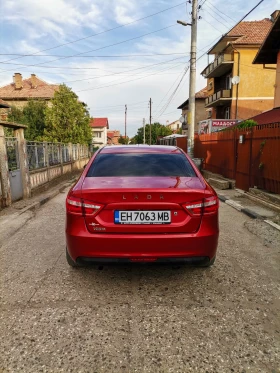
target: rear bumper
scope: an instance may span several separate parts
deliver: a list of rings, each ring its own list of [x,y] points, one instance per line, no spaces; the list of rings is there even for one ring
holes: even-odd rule
[[[105,262],[129,262],[133,261],[138,262],[144,261],[159,262],[186,262],[209,261],[215,257],[218,243],[218,237],[219,233],[218,226],[218,219],[211,217],[203,218],[198,232],[191,234],[105,234],[107,233],[95,234],[89,233],[85,225],[83,218],[75,219],[75,224],[71,220],[66,222],[66,239],[68,252],[73,260],[79,262],[94,262],[98,263]]]
[[[147,257],[135,258],[117,258],[109,257],[111,258],[97,257],[77,257],[77,263],[81,265],[100,264],[129,264],[133,263],[138,264],[144,263],[167,264],[206,264],[210,262],[210,257],[170,257],[162,258],[164,257],[156,258]]]

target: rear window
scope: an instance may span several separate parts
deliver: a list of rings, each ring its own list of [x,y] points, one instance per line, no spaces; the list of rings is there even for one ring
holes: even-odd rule
[[[167,176],[190,177],[195,177],[196,173],[186,157],[182,154],[160,154],[126,153],[118,154],[98,154],[91,166],[87,174],[87,177],[110,177],[133,176],[137,177],[154,176]]]

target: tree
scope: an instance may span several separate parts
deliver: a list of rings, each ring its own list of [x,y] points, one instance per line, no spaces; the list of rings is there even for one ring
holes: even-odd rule
[[[42,137],[44,131],[45,125],[45,117],[46,103],[43,101],[38,101],[30,100],[27,104],[23,109],[18,108],[14,106],[11,109],[8,115],[8,121],[27,125],[29,127],[25,131],[25,139],[32,141],[40,141]]]
[[[44,140],[54,142],[59,142],[68,143],[68,142],[84,144],[90,144],[92,140],[92,136],[91,129],[89,125],[90,117],[87,105],[84,104],[78,101],[78,96],[69,88],[64,84],[60,86],[59,90],[55,92],[54,97],[51,101],[52,106],[46,108],[46,126],[44,132]]]
[[[16,107],[17,106],[12,106],[9,111],[7,119],[10,123],[11,122],[22,124],[26,124],[26,120],[24,114],[23,115],[23,110]]]
[[[118,140],[119,144],[128,144],[129,140],[129,138],[127,137],[123,137],[122,134]]]
[[[172,134],[172,130],[168,127],[157,122],[151,125],[151,144],[156,144],[158,136],[159,137],[163,137]],[[136,135],[134,136],[133,141],[137,144],[143,144],[143,127],[140,127],[138,130]],[[150,144],[150,125],[147,124],[145,127],[145,138],[146,144]]]
[[[25,123],[29,126],[25,132],[25,139],[32,141],[41,141],[44,133],[45,125],[45,119],[46,106],[47,108],[46,102],[42,101],[38,101],[30,100],[23,110],[23,114],[25,119]]]

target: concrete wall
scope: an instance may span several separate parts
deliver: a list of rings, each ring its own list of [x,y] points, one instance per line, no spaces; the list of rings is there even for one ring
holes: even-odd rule
[[[72,173],[76,173],[82,170],[89,160],[89,153],[87,145],[71,144],[53,144],[33,142],[25,142],[24,137],[24,129],[15,124],[9,124],[15,127],[14,135],[17,139],[23,194],[23,198],[27,198],[35,193],[39,193],[42,188],[45,190],[52,184],[54,180],[67,179]],[[6,140],[4,133],[4,126],[0,124],[0,208],[10,206],[12,202],[11,186],[9,178],[9,173],[7,157]],[[50,161],[55,160],[56,165],[50,165]],[[41,162],[43,158],[45,161]]]
[[[77,171],[82,170],[84,166],[89,162],[89,158],[86,158],[74,161],[73,161],[66,164],[47,167],[40,169],[30,171],[30,183],[32,193],[37,188],[50,182],[57,178],[67,174],[70,174]]]

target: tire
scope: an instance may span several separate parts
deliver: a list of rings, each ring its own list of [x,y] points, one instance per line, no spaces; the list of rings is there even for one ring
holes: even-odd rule
[[[216,257],[215,255],[209,262],[200,264],[197,266],[201,267],[205,267],[203,268],[210,267],[215,263]]]
[[[66,258],[67,262],[69,265],[70,266],[73,268],[81,267],[80,266],[80,265],[74,261],[71,257],[68,252],[67,247],[66,248]]]

